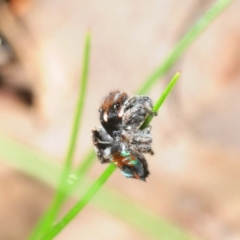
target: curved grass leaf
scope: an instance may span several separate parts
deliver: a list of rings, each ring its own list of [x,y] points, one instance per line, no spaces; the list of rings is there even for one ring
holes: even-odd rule
[[[234,0],[217,0],[213,6],[205,13],[203,17],[201,17],[185,35],[176,45],[168,56],[152,74],[146,79],[137,92],[139,94],[144,94],[150,91],[151,89],[160,78],[170,70],[176,62],[183,54],[184,52],[197,38],[213,21],[220,13]]]
[[[82,74],[81,78],[79,95],[74,119],[73,123],[71,136],[70,138],[68,150],[65,159],[63,171],[60,178],[60,182],[54,197],[52,203],[34,230],[29,239],[35,239],[41,234],[45,232],[50,228],[52,223],[55,219],[61,208],[63,203],[67,196],[67,191],[64,191],[64,188],[68,188],[69,186],[67,183],[68,176],[71,174],[71,170],[74,153],[76,148],[77,140],[80,131],[80,125],[82,117],[84,104],[86,95],[87,81],[88,72],[89,66],[90,40],[90,33],[87,33],[85,39],[85,43],[83,61]]]

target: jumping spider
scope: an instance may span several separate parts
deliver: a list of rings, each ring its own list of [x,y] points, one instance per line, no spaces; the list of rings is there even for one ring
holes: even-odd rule
[[[102,125],[98,130],[93,130],[93,143],[98,157],[101,163],[106,163],[111,162],[121,169],[122,173],[129,178],[134,178],[144,180],[149,174],[147,163],[142,153],[148,153],[153,154],[151,147],[152,137],[150,133],[151,128],[150,126],[140,130],[140,127],[148,114],[156,115],[152,110],[152,100],[146,96],[134,96],[128,99],[127,93],[116,91],[110,93],[103,101],[99,109],[100,117],[100,121]]]

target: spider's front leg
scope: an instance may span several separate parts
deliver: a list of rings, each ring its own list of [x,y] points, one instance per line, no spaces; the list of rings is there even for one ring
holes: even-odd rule
[[[143,153],[150,153],[152,156],[154,153],[151,146],[152,141],[152,137],[150,133],[151,127],[152,126],[149,126],[142,130],[138,130],[134,131],[131,135],[132,135],[131,148],[135,150],[136,151]]]
[[[138,129],[141,125],[147,116],[148,115],[156,115],[156,113],[152,111],[153,103],[152,105],[152,100],[147,96],[133,96],[133,97],[129,99],[124,103],[123,110],[124,112],[122,121],[128,129]]]

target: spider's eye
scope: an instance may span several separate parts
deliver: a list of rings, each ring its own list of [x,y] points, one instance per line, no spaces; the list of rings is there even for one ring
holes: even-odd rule
[[[118,101],[115,105],[114,103],[114,109],[119,110],[121,106],[121,105]]]

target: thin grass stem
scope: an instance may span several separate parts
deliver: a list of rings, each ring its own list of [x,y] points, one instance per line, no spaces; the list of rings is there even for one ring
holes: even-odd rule
[[[89,65],[90,45],[90,35],[91,34],[87,33],[85,39],[85,43],[83,61],[82,74],[80,84],[80,89],[74,118],[73,123],[72,131],[67,152],[65,159],[62,173],[60,179],[59,187],[56,192],[51,205],[37,225],[30,237],[31,240],[38,238],[41,234],[49,230],[52,223],[56,217],[62,205],[68,194],[68,191],[66,190],[69,186],[67,182],[68,177],[71,172],[71,167],[73,159],[75,148],[76,150],[77,139],[80,131],[80,127],[83,111],[84,104],[86,95],[87,81]]]
[[[180,75],[180,72],[177,72],[172,79],[168,85],[165,89],[161,96],[155,104],[152,110],[153,112],[157,114],[158,111],[164,102],[168,95],[171,91],[175,85]],[[154,116],[153,115],[149,115],[144,122],[141,127],[143,129],[148,126]]]
[[[95,195],[98,191],[104,184],[111,175],[115,169],[116,167],[112,164],[111,164],[107,167],[107,171],[104,171],[100,177],[97,180],[88,190],[81,200],[77,202],[73,208],[63,217],[63,219],[53,226],[51,230],[42,238],[40,239],[45,240],[49,240],[54,238],[70,221],[84,208]]]
[[[182,55],[184,52],[193,42],[210,24],[217,17],[229,4],[235,0],[219,0],[215,2],[215,3],[196,23],[183,37],[175,46],[171,52],[165,60],[153,72],[144,82],[137,92],[139,94],[144,94],[150,91],[150,90],[161,77],[168,72],[168,71],[176,62]]]

